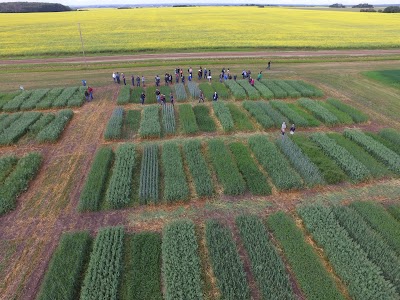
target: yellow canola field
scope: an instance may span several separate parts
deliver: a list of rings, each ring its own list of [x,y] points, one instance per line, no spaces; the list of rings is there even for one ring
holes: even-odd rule
[[[237,48],[321,48],[329,49],[340,48],[391,48],[400,46],[400,14],[367,13],[331,11],[320,11],[271,7],[262,8],[252,7],[192,7],[188,8],[163,8],[109,9],[56,13],[0,14],[0,56],[5,57],[20,55],[40,55],[75,54],[82,51],[77,23],[81,23],[86,52],[93,53],[135,53],[139,51],[168,51],[233,50]]]

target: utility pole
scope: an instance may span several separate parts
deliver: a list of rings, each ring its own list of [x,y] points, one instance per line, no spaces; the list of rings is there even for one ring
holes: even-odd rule
[[[79,22],[78,24],[78,28],[79,30],[81,43],[83,56],[84,57],[84,61],[86,65],[86,67],[88,67],[87,63],[84,49],[84,45],[82,35],[80,24]]]

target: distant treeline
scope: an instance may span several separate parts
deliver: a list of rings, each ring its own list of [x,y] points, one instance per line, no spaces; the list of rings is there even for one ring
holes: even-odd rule
[[[0,3],[0,13],[19,13],[42,12],[54,12],[71,11],[71,8],[57,3],[52,3],[30,2],[7,2],[5,3]]]

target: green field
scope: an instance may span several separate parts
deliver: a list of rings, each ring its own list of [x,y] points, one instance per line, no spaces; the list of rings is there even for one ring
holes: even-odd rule
[[[400,70],[384,70],[380,71],[372,71],[366,72],[363,74],[369,78],[376,80],[391,86],[398,88],[400,88]]]

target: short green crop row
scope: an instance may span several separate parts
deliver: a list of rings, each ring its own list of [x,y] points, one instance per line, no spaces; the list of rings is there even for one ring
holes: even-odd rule
[[[107,140],[113,140],[120,139],[122,136],[123,117],[124,113],[124,109],[120,107],[116,107],[118,108],[115,108],[108,122],[105,130],[104,137]]]
[[[199,252],[195,232],[195,226],[193,222],[188,220],[181,220],[170,223],[164,227],[163,231],[162,248],[162,272],[164,277],[165,287],[165,296],[166,300],[184,299],[191,300],[199,300],[203,299]]]
[[[230,112],[223,102],[213,102],[213,109],[215,114],[219,120],[225,132],[233,131],[234,127],[234,123]]]
[[[259,123],[266,129],[270,128],[274,126],[274,122],[273,121],[260,106],[259,102],[247,101],[243,101],[243,106],[257,121]]]
[[[250,259],[251,265],[251,270],[254,275],[264,299],[295,299],[291,286],[288,274],[286,273],[285,266],[276,249],[269,239],[267,233],[263,224],[259,218],[255,216],[247,216],[243,215],[236,218],[236,224],[239,229],[240,235]]]
[[[21,117],[23,113],[19,112],[17,113],[6,115],[1,115],[4,116],[0,121],[0,134],[9,127],[12,123],[16,121]]]
[[[272,80],[275,84],[281,87],[286,93],[287,91],[288,96],[292,98],[297,98],[301,96],[301,93],[299,92],[289,84],[286,82],[282,80]]]
[[[6,103],[2,108],[4,111],[11,112],[18,111],[20,107],[30,96],[32,92],[30,91],[23,91],[23,92],[14,97],[14,98]]]
[[[211,117],[210,114],[210,110],[208,106],[202,105],[198,105],[194,107],[193,106],[193,110],[196,118],[196,121],[200,131],[207,132],[212,132],[216,131],[216,126],[214,121]]]
[[[243,264],[238,253],[230,230],[214,220],[208,220],[206,223],[206,242],[213,270],[217,280],[217,285],[221,293],[221,298],[225,299],[246,300],[250,299],[250,293],[245,274]]]
[[[189,81],[187,86],[192,98],[196,99],[199,98],[200,94],[200,90],[198,85],[194,82],[193,81]],[[203,92],[204,94],[204,91]]]
[[[276,187],[280,190],[287,190],[299,188],[303,187],[302,181],[300,177],[295,170],[291,167],[289,163],[286,159],[272,142],[270,142],[266,136],[257,135],[249,138],[249,144],[251,149],[259,162],[268,173]]]
[[[217,93],[219,97],[219,98],[223,99],[227,99],[229,97],[229,93],[227,87],[222,83],[215,81],[210,84]],[[212,96],[210,99],[212,100]]]
[[[175,89],[175,93],[178,101],[186,100],[187,99],[187,95],[186,91],[185,86],[183,83],[177,83],[179,84],[175,84],[174,89]],[[169,94],[165,96],[168,97],[169,97]]]
[[[274,98],[274,93],[266,86],[260,82],[259,81],[255,81],[254,87],[258,90],[262,97],[262,98],[266,99],[270,99]]]
[[[367,222],[373,229],[379,233],[390,247],[400,256],[400,225],[382,206],[372,202],[353,202],[350,206],[356,210]]]
[[[39,90],[35,90],[31,93],[30,97],[23,102],[20,107],[21,110],[26,110],[33,109],[36,107],[37,103],[41,101],[49,91],[49,89],[37,89]]]
[[[329,157],[313,142],[304,135],[293,135],[292,139],[301,149],[308,157],[319,169],[323,176],[325,181],[329,184],[335,184],[346,180],[346,176],[339,166]]]
[[[372,138],[357,130],[345,130],[344,135],[357,143],[361,146],[372,155],[382,162],[387,165],[388,168],[398,174],[400,174],[400,155],[389,149],[385,146],[378,142]]]
[[[239,195],[244,193],[245,189],[245,183],[239,171],[237,166],[228,150],[222,141],[217,139],[208,141],[208,148],[214,168],[215,168],[219,182],[222,184],[225,194],[232,195]]]
[[[338,133],[328,133],[327,136],[332,139],[335,140],[338,145],[344,148],[359,161],[366,166],[369,171],[373,177],[381,178],[379,177],[394,175],[385,165],[378,161],[361,147],[351,140],[346,138],[342,135]]]
[[[296,126],[301,127],[306,127],[310,126],[309,122],[303,117],[295,111],[290,108],[285,102],[272,100],[270,103],[271,103],[272,107],[273,107],[279,111],[288,119],[289,123],[290,124],[294,123]]]
[[[198,140],[190,140],[183,145],[183,148],[188,166],[194,182],[197,196],[201,197],[204,196],[211,196],[213,192],[213,185],[211,179],[210,172],[201,150],[201,142]]]
[[[261,102],[258,102],[259,107],[264,111],[266,115],[268,115],[270,119],[274,122],[275,126],[275,127],[280,128],[283,122],[286,122],[289,126],[288,119],[284,116],[278,111],[273,108],[270,103],[268,103],[260,101]]]
[[[167,104],[162,106],[162,120],[164,131],[167,134],[171,134],[175,133],[175,115],[174,106],[170,104]]]
[[[230,149],[234,157],[240,172],[245,180],[248,188],[253,195],[270,195],[272,191],[267,181],[266,177],[258,168],[254,160],[251,156],[249,149],[243,144],[239,142],[234,143],[230,144]]]
[[[9,155],[11,156],[4,156],[0,157],[0,186],[1,186],[3,182],[7,177],[13,169],[16,164],[18,160],[14,155]]]
[[[164,177],[164,196],[165,200],[169,202],[183,200],[187,200],[189,196],[189,188],[186,180],[186,176],[183,167],[183,163],[181,153],[177,143],[168,142],[163,144],[162,151],[162,161]]]
[[[251,122],[249,117],[248,116],[244,111],[234,104],[232,103],[227,103],[226,105],[228,108],[234,123],[235,129],[241,131],[253,131],[254,127]]]
[[[345,300],[344,296],[339,291],[332,276],[328,273],[317,254],[314,250],[311,245],[306,242],[304,236],[301,231],[296,225],[292,218],[281,211],[272,215],[268,219],[268,227],[272,229],[275,238],[278,240],[289,263],[296,279],[305,295],[309,299],[330,299]]]
[[[289,85],[298,92],[300,93],[300,96],[305,97],[310,97],[314,96],[314,91],[310,89],[306,86],[301,83],[301,81],[290,80],[286,80],[285,83]]]
[[[53,253],[51,261],[45,276],[37,299],[40,300],[47,300],[62,299],[69,300],[78,299],[79,295],[79,282],[84,270],[84,265],[89,254],[91,238],[88,232],[76,232],[72,233],[64,233],[58,246],[54,253]]]
[[[31,125],[39,119],[42,113],[36,112],[26,112],[9,126],[8,128],[4,129],[0,135],[0,145],[8,145],[12,144],[16,142],[29,130],[29,126]]]
[[[16,165],[12,172],[5,178],[4,182],[1,187],[0,192],[0,215],[4,214],[11,210],[15,208],[17,198],[21,193],[27,189],[29,183],[36,175],[40,167],[42,161],[42,157],[39,153],[30,153],[19,160]]]
[[[251,85],[248,80],[244,79],[245,80],[237,80],[237,82],[246,92],[250,100],[255,100],[260,99],[260,94],[256,88],[252,86]]]
[[[68,100],[78,91],[78,87],[68,87],[67,89],[66,87],[56,99],[53,103],[53,107],[63,107],[67,106]]]
[[[305,98],[298,99],[298,103],[303,107],[310,111],[313,115],[326,124],[331,126],[339,123],[339,119],[327,109],[319,104],[319,102],[317,101]]]
[[[42,114],[42,115],[39,119],[39,120],[32,124],[29,128],[29,134],[36,135],[44,128],[55,119],[55,115],[51,113],[45,113],[47,114]]]
[[[142,159],[141,169],[140,176],[139,199],[141,204],[145,204],[150,202],[157,203],[159,199],[158,190],[159,175],[158,152],[158,146],[154,144],[150,145],[147,145],[144,147]]]
[[[305,183],[309,186],[321,185],[325,183],[322,175],[318,168],[301,150],[289,137],[285,138],[279,138],[276,142],[282,152],[283,152],[299,174],[301,175]]]
[[[246,98],[246,92],[243,88],[243,87],[239,85],[236,81],[232,80],[226,80],[225,83],[225,85],[229,88],[236,100],[242,100]]]
[[[47,109],[53,106],[53,104],[58,97],[63,92],[64,88],[52,88],[41,101],[36,104],[36,108],[39,109]]]
[[[367,254],[370,260],[382,269],[384,277],[392,283],[394,287],[396,287],[398,294],[400,291],[400,260],[396,255],[396,254],[386,243],[379,234],[372,230],[359,214],[351,208],[343,206],[337,206],[333,208],[336,217],[341,225],[347,230],[349,234],[361,247]]]
[[[73,115],[73,111],[68,109],[59,112],[53,120],[45,127],[40,131],[36,137],[36,140],[40,142],[56,142],[59,138],[61,134],[71,119]]]
[[[351,117],[355,123],[362,123],[368,121],[368,117],[363,113],[351,106],[347,105],[340,101],[336,99],[332,98],[327,98],[327,102],[341,111],[351,116]]]
[[[119,105],[128,104],[130,101],[130,93],[131,91],[130,86],[122,86],[120,89],[120,91],[117,100],[117,104]]]
[[[285,98],[288,96],[287,92],[284,90],[278,85],[277,85],[275,81],[262,79],[260,82],[266,86],[274,95],[274,98],[279,98],[277,99]]]
[[[101,299],[107,299],[114,300],[118,299],[118,292],[123,256],[123,244],[124,232],[122,227],[109,227],[100,230],[94,242],[93,251],[91,254],[87,272],[84,281],[80,297],[80,300]]]
[[[127,205],[131,200],[132,191],[133,185],[133,170],[135,166],[136,152],[134,144],[127,143],[120,146],[119,147],[116,152],[116,158],[106,196],[107,201],[110,206],[115,209],[123,207]]]
[[[208,83],[201,83],[199,84],[199,88],[203,93],[206,101],[207,100],[211,100],[213,99],[213,95],[215,91],[213,87]]]
[[[149,106],[144,108],[142,113],[142,117],[139,130],[139,133],[142,138],[160,137],[161,133],[161,127],[159,117],[159,106],[157,105],[152,105],[154,106]]]
[[[128,101],[131,103],[140,103],[140,98],[141,94],[146,90],[142,87],[134,87],[131,91],[130,99]],[[156,87],[155,86],[151,86],[147,88],[145,93],[146,97],[145,103],[156,103],[155,92]],[[168,94],[169,96],[169,91]]]
[[[357,160],[344,148],[340,146],[333,140],[329,138],[326,134],[322,133],[316,133],[311,136],[311,140],[318,144],[325,154],[332,158],[346,173],[349,177],[355,181],[361,181],[367,178],[370,174],[367,168],[362,163]]]
[[[85,95],[86,87],[82,86],[69,98],[69,99],[67,103],[67,107],[78,107],[82,106],[85,101]]]
[[[96,154],[87,178],[82,192],[80,196],[80,201],[78,207],[79,211],[95,211],[99,210],[102,198],[106,187],[106,183],[108,176],[108,172],[111,167],[114,155],[112,149],[107,147],[103,147],[98,150]]]
[[[396,130],[392,128],[386,128],[381,130],[380,129],[379,135],[385,139],[396,145],[400,146],[400,133]]]
[[[162,300],[161,283],[161,238],[158,233],[150,232],[141,232],[136,234],[135,233],[131,241],[131,251],[130,255],[131,259],[131,265],[132,277],[129,278],[129,286],[132,292],[130,295],[131,299],[141,299]]]
[[[191,104],[181,104],[183,105],[179,105],[179,120],[182,132],[186,134],[193,134],[199,131],[196,121],[196,118],[192,108]]]
[[[396,219],[398,220],[396,221],[400,221],[400,205],[392,204],[394,205],[390,205],[387,209],[390,214]]]
[[[379,268],[373,263],[369,259],[367,255],[360,247],[358,243],[351,238],[347,232],[338,222],[335,217],[331,208],[318,204],[298,207],[298,210],[305,223],[307,229],[312,235],[319,246],[324,248],[324,252],[333,266],[335,271],[347,285],[350,296],[355,299],[396,299],[400,296],[396,292],[392,284],[383,277]]]

